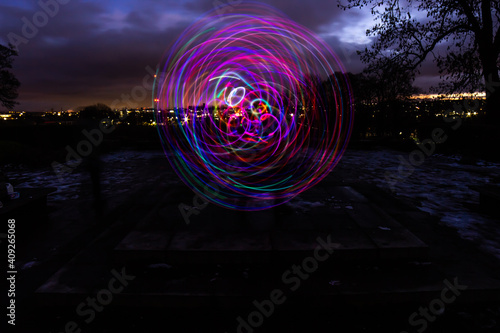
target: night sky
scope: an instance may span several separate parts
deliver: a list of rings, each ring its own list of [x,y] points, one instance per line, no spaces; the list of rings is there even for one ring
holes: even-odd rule
[[[146,66],[155,67],[170,45],[188,25],[214,6],[214,0],[163,0],[159,1],[145,0],[61,0],[56,14],[49,18],[46,25],[42,24],[36,33],[29,31],[33,36],[25,39],[26,43],[19,44],[19,57],[15,57],[14,72],[21,84],[16,110],[35,111],[70,109],[99,102],[110,105],[113,101],[121,98],[122,94],[129,94],[134,86],[141,85],[146,74]],[[356,9],[344,12],[337,7],[337,0],[269,0],[263,1],[281,10],[292,19],[312,30],[329,43],[339,57],[347,70],[357,74],[364,67],[354,50],[363,49],[371,43],[371,39],[364,34],[374,23],[369,11]],[[0,43],[7,45],[9,33],[23,38],[23,16],[30,22],[44,17],[36,14],[42,10],[37,0],[0,0]],[[415,85],[425,89],[436,82],[437,71],[434,65],[429,62],[424,65]],[[135,106],[151,106],[150,97]],[[48,4],[56,0],[41,0]],[[227,4],[227,0],[220,1]]]

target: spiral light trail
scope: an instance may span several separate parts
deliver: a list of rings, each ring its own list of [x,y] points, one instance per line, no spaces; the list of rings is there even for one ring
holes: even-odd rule
[[[232,12],[218,16],[215,10],[205,15],[185,30],[163,60],[155,85],[155,102],[157,110],[157,123],[167,157],[182,180],[197,193],[212,202],[225,207],[242,210],[256,210],[269,208],[286,202],[322,180],[337,164],[346,148],[352,128],[353,106],[351,89],[341,63],[324,41],[270,6],[250,2],[236,6]]]

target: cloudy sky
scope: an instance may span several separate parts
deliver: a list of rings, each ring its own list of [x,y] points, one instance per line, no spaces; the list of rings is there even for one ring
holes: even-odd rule
[[[145,67],[155,68],[169,46],[187,26],[204,13],[214,8],[214,4],[230,3],[236,0],[19,0],[0,0],[0,43],[5,45],[10,41],[18,44],[19,57],[15,59],[14,72],[22,84],[20,89],[17,110],[35,111],[69,109],[98,102],[110,105],[117,100],[123,100],[123,94],[130,95],[134,87],[141,85],[148,72]],[[364,67],[355,51],[370,45],[371,41],[365,34],[366,29],[375,24],[368,11],[356,9],[344,12],[337,7],[337,0],[263,0],[282,11],[292,19],[315,32],[327,42],[337,54],[347,70],[356,73]],[[434,79],[433,67],[427,64],[416,84],[426,89]],[[150,98],[146,98],[136,106],[150,106]]]

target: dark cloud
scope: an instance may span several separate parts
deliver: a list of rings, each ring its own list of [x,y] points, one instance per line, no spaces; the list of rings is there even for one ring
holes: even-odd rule
[[[337,6],[337,1],[327,0],[312,1],[292,0],[269,0],[267,3],[281,10],[293,20],[316,32],[323,26],[339,19],[340,16],[344,14]]]

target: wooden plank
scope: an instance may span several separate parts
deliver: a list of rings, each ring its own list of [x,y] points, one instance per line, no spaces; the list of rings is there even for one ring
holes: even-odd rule
[[[380,209],[371,204],[361,203],[355,203],[352,210],[347,213],[356,221],[361,228],[370,238],[378,248],[380,253],[380,258],[385,259],[407,259],[423,260],[427,258],[428,254],[428,246],[408,230],[402,226],[394,219]]]
[[[329,194],[337,199],[342,199],[343,201],[355,203],[355,202],[360,203],[368,203],[369,201],[367,198],[349,186],[334,186],[327,189]]]
[[[379,251],[379,257],[382,259],[402,259],[425,260],[428,256],[428,246],[412,233],[393,218],[377,205],[373,204],[363,195],[351,187],[338,187],[332,191],[338,191],[351,200],[353,208],[345,211],[358,225],[361,229],[373,242],[377,247]]]
[[[325,200],[329,197],[329,193],[326,189],[326,188],[320,185],[317,185],[300,194],[301,198],[307,201],[320,201]]]
[[[260,262],[269,262],[270,258],[269,253],[271,249],[269,236],[269,232],[259,232],[255,231],[237,232],[232,233],[222,232],[219,233],[208,231],[185,230],[176,232],[171,241],[170,245],[167,250],[167,259],[169,263],[196,263],[200,264],[215,263],[237,263]]]
[[[332,243],[339,244],[332,254],[332,258],[344,260],[371,260],[376,259],[378,249],[365,233],[352,230],[342,230],[329,232],[321,231],[292,231],[285,230],[281,231],[277,231],[272,234],[272,246],[276,256],[280,261],[293,262],[298,262],[307,256],[311,256],[319,244],[318,237],[326,242],[328,236]]]
[[[230,308],[236,306],[248,306],[255,299],[262,300],[269,296],[270,291],[278,288],[286,292],[290,291],[291,284],[280,281],[283,270],[269,268],[266,273],[256,278],[244,278],[240,276],[221,276],[213,279],[212,275],[179,273],[175,277],[155,274],[139,274],[122,293],[114,295],[113,306],[190,308],[219,306]],[[322,307],[337,303],[341,305],[352,304],[364,306],[416,302],[424,304],[439,296],[444,286],[445,275],[437,267],[429,267],[428,271],[422,271],[421,268],[359,271],[348,270],[336,271],[326,274],[340,283],[336,286],[332,286],[322,273],[309,274],[308,283],[303,283],[287,302],[293,305],[307,304],[308,307]],[[110,275],[108,269],[92,275],[85,271],[89,267],[68,266],[65,270],[72,277],[82,273],[91,278],[85,288],[68,287],[58,273],[49,281],[52,285],[46,284],[36,292],[38,303],[43,306],[74,306],[90,295],[96,295],[100,289],[105,288]],[[500,281],[496,279],[486,279],[481,277],[459,278],[459,283],[468,287],[462,292],[457,302],[476,304],[481,301],[499,302],[500,298]],[[449,276],[447,280],[454,281]]]
[[[273,233],[271,238],[271,242],[273,250],[280,252],[305,252],[309,254],[318,246],[318,238],[326,239],[329,233],[322,231],[277,231]]]
[[[172,233],[165,231],[140,231],[134,230],[129,233],[115,248],[113,252],[114,258],[117,261],[121,263],[130,263],[134,262],[141,263],[161,262],[165,260],[165,254],[171,239]]]
[[[42,306],[66,306],[70,304],[77,304],[74,302],[80,302],[85,299],[92,290],[99,290],[100,278],[110,273],[106,266],[98,265],[82,265],[72,261],[60,269],[35,291],[36,296]]]

